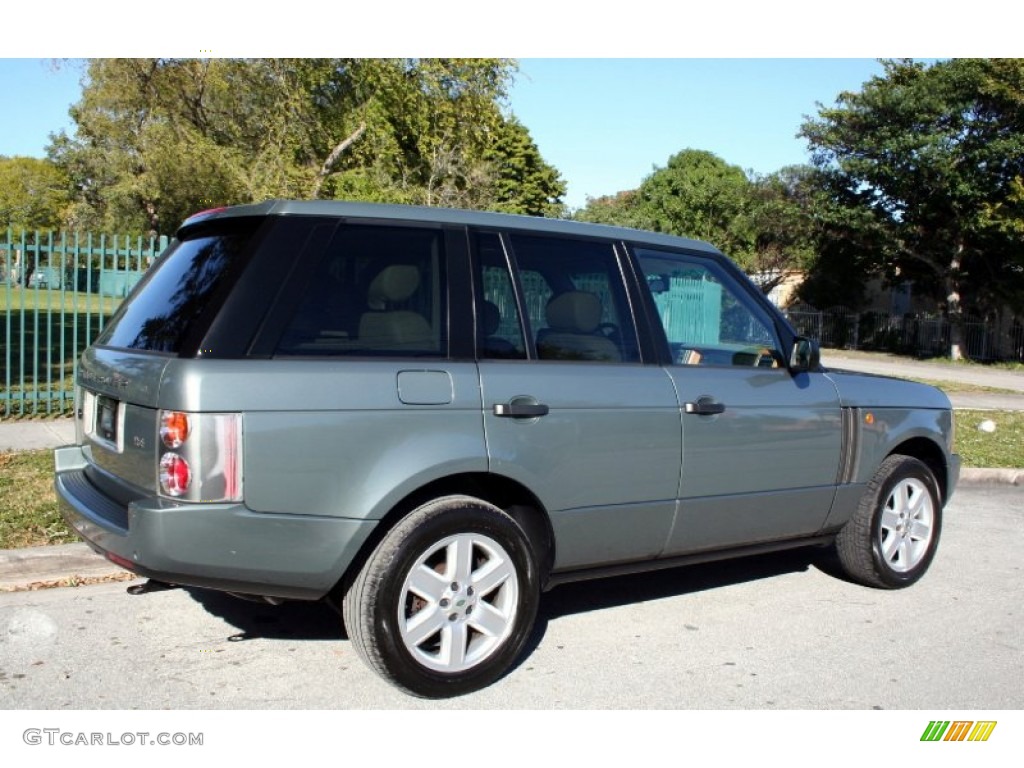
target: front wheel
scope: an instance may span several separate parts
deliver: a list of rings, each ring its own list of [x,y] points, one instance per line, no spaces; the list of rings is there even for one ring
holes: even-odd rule
[[[383,538],[345,595],[343,610],[348,634],[360,656],[385,679],[415,695],[434,698],[461,695],[486,686],[503,674],[518,657],[532,630],[539,599],[539,581],[529,542],[521,527],[501,509],[469,496],[450,496],[433,501],[414,510]]]
[[[836,550],[844,570],[852,579],[868,585],[884,588],[900,588],[914,583],[924,575],[934,556],[940,537],[942,510],[938,485],[930,468],[919,460],[908,456],[892,455],[884,460],[866,489],[858,508],[836,538]]]

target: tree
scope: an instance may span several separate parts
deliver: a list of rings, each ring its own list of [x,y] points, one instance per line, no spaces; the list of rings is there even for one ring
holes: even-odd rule
[[[14,228],[32,230],[44,230],[60,228],[66,221],[71,202],[69,179],[57,166],[47,160],[25,157],[0,157],[0,228]]]
[[[748,257],[754,243],[748,217],[751,201],[751,183],[742,169],[728,164],[712,153],[693,149],[686,149],[670,157],[665,167],[656,169],[643,181],[638,189],[609,196],[588,199],[587,206],[576,214],[579,220],[633,227],[712,242],[744,266],[751,261]]]
[[[505,120],[498,126],[496,135],[485,149],[484,155],[493,175],[492,188],[493,210],[518,214],[546,216],[561,216],[564,212],[564,205],[560,202],[566,191],[566,186],[555,168],[544,161],[539,149],[524,125],[514,116]]]
[[[564,192],[555,170],[542,161],[525,128],[503,114],[501,107],[515,64],[506,59],[120,59],[95,59],[89,63],[82,99],[72,110],[77,133],[54,137],[49,154],[75,182],[77,224],[167,233],[194,210],[217,205],[253,202],[271,198],[341,198],[482,208],[513,207],[534,212],[551,210]],[[516,184],[501,184],[516,162],[524,168]],[[539,193],[548,195],[546,207],[537,202]]]
[[[749,251],[748,271],[763,292],[768,293],[785,280],[790,273],[807,271],[816,263],[823,202],[813,169],[806,166],[792,166],[754,180],[749,187],[748,226],[753,235],[753,244]]]
[[[931,65],[905,60],[884,62],[884,74],[865,83],[860,92],[842,92],[833,108],[820,107],[819,116],[804,123],[801,133],[809,141],[815,163],[843,190],[847,204],[870,213],[869,225],[875,234],[884,233],[885,247],[865,256],[866,263],[891,280],[908,280],[939,297],[954,328],[950,352],[954,358],[961,356],[960,329],[964,310],[984,315],[995,301],[1019,302],[1024,281],[1024,252],[1018,227],[1021,220],[1021,180],[1024,174],[1024,62],[1017,60],[945,60]]]
[[[573,213],[576,220],[609,225],[629,227],[638,227],[637,219],[638,195],[637,190],[626,190],[610,195],[606,195],[595,198],[588,197],[585,206]]]
[[[743,266],[748,267],[754,239],[749,220],[750,202],[750,182],[745,172],[737,166],[730,165],[712,153],[700,150],[686,149],[669,158],[667,165],[648,176],[637,190],[636,223],[640,228],[708,241],[720,248]]]
[[[730,165],[710,152],[686,149],[671,157],[665,167],[656,169],[636,190],[590,199],[576,217],[580,220],[646,229],[709,241],[737,261],[766,293],[780,283],[789,271],[805,269],[814,261],[815,249],[809,215],[814,186],[808,180],[808,170],[795,168],[753,180],[738,166]]]

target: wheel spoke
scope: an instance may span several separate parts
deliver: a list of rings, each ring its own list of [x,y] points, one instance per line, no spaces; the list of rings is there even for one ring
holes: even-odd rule
[[[452,581],[468,585],[472,571],[472,562],[473,542],[468,536],[460,536],[450,543],[447,549],[446,578],[451,582]]]
[[[493,552],[489,560],[472,575],[472,585],[481,598],[485,597],[510,578],[514,578],[515,573],[514,568],[510,562],[498,556]]]
[[[406,621],[401,631],[403,639],[409,648],[415,648],[444,628],[446,624],[446,614],[435,605],[428,605]]]
[[[912,498],[909,503],[909,511],[912,517],[917,518],[925,514],[930,514],[930,497],[924,489],[914,486],[913,489],[914,493]]]
[[[899,516],[897,511],[891,508],[887,507],[882,511],[881,520],[881,525],[883,530],[887,530],[894,531],[899,523]]]
[[[460,669],[465,663],[468,639],[468,626],[461,622],[447,623],[441,632],[440,660],[447,666],[453,669]]]
[[[897,541],[897,546],[895,559],[891,561],[895,567],[904,570],[909,566],[908,560],[909,554],[909,543],[906,538],[900,537]]]
[[[931,526],[927,521],[914,519],[911,522],[909,533],[909,537],[916,541],[923,541],[927,542],[931,536]]]
[[[408,586],[410,590],[424,599],[434,603],[440,600],[449,584],[449,579],[423,564],[419,564],[410,575]]]
[[[485,602],[478,602],[469,622],[469,626],[490,637],[500,637],[506,630],[509,618],[493,606]]]
[[[907,482],[901,482],[893,489],[893,494],[896,510],[900,512],[906,511],[909,506],[909,487]]]
[[[893,531],[882,543],[883,555],[885,561],[892,565],[895,561],[900,545],[901,537]]]

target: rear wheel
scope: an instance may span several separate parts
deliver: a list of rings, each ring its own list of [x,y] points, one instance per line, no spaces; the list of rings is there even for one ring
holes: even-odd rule
[[[346,593],[343,606],[345,623],[356,650],[372,668],[390,682],[418,696],[443,697],[465,694],[490,684],[511,666],[527,641],[534,622],[539,598],[538,576],[528,539],[517,523],[503,511],[480,500],[460,495],[437,499],[414,510],[384,537]]]
[[[915,458],[893,454],[885,459],[868,485],[857,510],[837,536],[836,549],[845,572],[853,579],[868,585],[885,588],[900,588],[914,583],[926,572],[934,556],[940,536],[942,510],[937,481],[927,465]]]

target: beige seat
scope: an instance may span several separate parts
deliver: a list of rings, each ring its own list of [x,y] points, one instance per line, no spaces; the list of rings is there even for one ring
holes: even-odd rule
[[[480,321],[478,326],[481,355],[486,358],[515,359],[525,357],[524,353],[516,348],[514,344],[506,339],[495,335],[498,331],[501,323],[501,313],[499,307],[491,301],[484,300],[481,305]]]
[[[371,310],[362,315],[359,322],[358,339],[361,347],[376,350],[390,350],[431,351],[436,347],[430,325],[422,315],[414,311],[392,308],[410,299],[418,289],[420,281],[418,268],[411,265],[392,265],[382,270],[372,281],[368,290],[367,303]]]
[[[621,361],[621,353],[613,341],[597,332],[602,316],[601,300],[593,293],[581,291],[570,291],[554,297],[547,304],[545,314],[548,327],[538,332],[537,343],[539,358],[545,359],[599,361]]]

